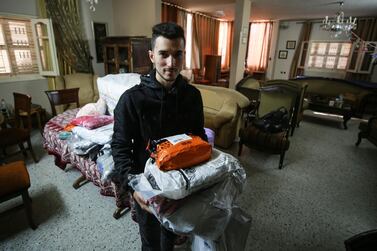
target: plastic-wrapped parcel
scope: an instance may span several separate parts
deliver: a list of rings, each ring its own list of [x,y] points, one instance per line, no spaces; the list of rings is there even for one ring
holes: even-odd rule
[[[204,163],[194,166],[191,168],[167,171],[161,171],[151,159],[148,160],[145,166],[144,175],[138,178],[141,179],[136,182],[130,181],[130,185],[137,191],[142,191],[146,199],[158,195],[175,200],[183,198],[199,190],[210,186],[221,180],[230,173],[239,172],[244,171],[239,161],[231,155],[222,152],[216,149],[213,149],[211,159]]]
[[[198,236],[194,236],[191,247],[191,251],[232,251],[236,250],[238,251],[245,250],[247,239],[251,225],[252,219],[250,215],[249,215],[237,206],[232,207],[232,215],[226,227],[224,232],[218,240],[206,240]]]
[[[130,177],[130,184],[134,190],[140,192],[143,197],[149,201],[150,207],[157,218],[164,227],[178,234],[193,234],[207,240],[217,240],[223,233],[231,217],[235,200],[242,191],[246,179],[246,175],[238,160],[232,156],[216,150],[213,157],[209,162],[223,162],[222,164],[214,165],[208,165],[205,164],[193,167],[190,174],[197,174],[189,176],[189,184],[181,175],[175,175],[165,177],[164,188],[169,185],[174,186],[174,189],[170,189],[168,194],[172,197],[186,197],[177,201],[166,198],[165,191],[156,185],[158,178],[152,176],[146,165],[145,174],[141,174]],[[201,170],[200,172],[195,170],[201,168],[206,165],[207,171]],[[216,168],[223,169],[220,175]],[[179,179],[175,183],[171,179]],[[181,173],[178,171],[168,171],[175,172]],[[198,192],[191,194],[194,191]]]

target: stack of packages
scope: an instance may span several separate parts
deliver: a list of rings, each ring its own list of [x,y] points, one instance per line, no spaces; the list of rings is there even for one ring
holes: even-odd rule
[[[96,156],[96,153],[105,145],[110,143],[112,138],[113,130],[113,117],[108,115],[90,115],[86,116],[80,116],[70,121],[69,125],[66,125],[65,130],[71,130],[74,136],[70,138],[68,142],[68,146],[71,150],[75,154],[83,156],[92,154],[92,155]]]
[[[151,210],[164,227],[180,235],[193,235],[192,250],[244,250],[252,218],[233,203],[242,191],[246,178],[246,174],[239,161],[232,156],[213,148],[209,144],[198,137],[183,134],[162,139],[151,146],[151,156],[146,164],[144,173],[137,175],[130,175],[129,184],[134,190],[139,192],[148,201]]]

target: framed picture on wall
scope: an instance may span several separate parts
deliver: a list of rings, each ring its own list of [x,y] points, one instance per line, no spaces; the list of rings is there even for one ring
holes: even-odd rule
[[[93,30],[95,46],[97,63],[102,63],[103,61],[103,43],[104,39],[107,35],[107,23],[103,23],[93,22]]]
[[[287,41],[286,44],[286,49],[295,49],[296,41]]]
[[[279,50],[278,58],[281,59],[287,59],[288,51],[286,50]]]

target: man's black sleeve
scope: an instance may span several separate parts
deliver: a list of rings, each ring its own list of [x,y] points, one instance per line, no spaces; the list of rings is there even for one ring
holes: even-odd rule
[[[135,127],[137,123],[137,120],[133,111],[133,107],[131,99],[127,93],[124,93],[119,100],[114,111],[114,131],[111,145],[113,158],[114,162],[114,175],[112,175],[112,179],[116,182],[119,182],[121,185],[121,189],[124,191],[128,189],[128,175],[131,169],[134,168],[133,143],[135,132]]]
[[[193,112],[192,130],[193,134],[201,137],[203,140],[208,141],[207,135],[205,133],[204,126],[204,122],[203,103],[202,98],[200,92],[200,91],[195,88],[193,94],[193,103],[194,105],[192,113]]]

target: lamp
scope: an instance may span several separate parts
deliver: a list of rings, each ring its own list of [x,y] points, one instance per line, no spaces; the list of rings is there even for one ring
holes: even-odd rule
[[[338,36],[344,32],[350,37],[351,35],[351,31],[356,29],[357,24],[356,23],[357,18],[352,18],[351,15],[348,19],[344,17],[344,12],[342,11],[342,7],[344,3],[343,1],[339,1],[340,6],[340,10],[335,16],[333,20],[329,19],[328,15],[323,19],[321,27],[325,30],[329,31],[334,32],[334,36],[337,37]]]
[[[89,6],[90,4],[89,9],[94,12],[95,10],[95,4],[98,4],[98,0],[86,0],[89,4]]]

